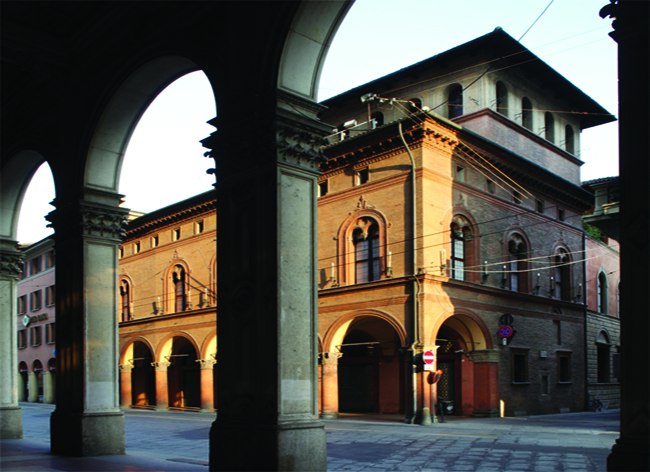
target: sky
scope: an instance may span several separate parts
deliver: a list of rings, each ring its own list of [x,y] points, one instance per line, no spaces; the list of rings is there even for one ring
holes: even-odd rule
[[[612,21],[600,19],[598,13],[608,0],[454,0],[356,0],[333,41],[322,72],[318,99],[323,100],[486,34],[499,26],[588,95],[613,114],[617,115],[616,44],[609,36]],[[148,212],[209,190],[215,178],[204,173],[214,162],[202,155],[205,151],[199,142],[215,129],[205,123],[217,115],[208,79],[199,71],[179,79],[164,90],[143,115],[130,141],[123,164],[119,192],[126,195],[125,207],[138,211]],[[618,133],[617,122],[582,131],[580,157],[584,162],[581,173],[583,181],[618,174]],[[19,220],[18,241],[35,242],[51,233],[42,217],[54,209],[49,203],[55,196],[50,169],[45,165],[37,171],[26,193]]]

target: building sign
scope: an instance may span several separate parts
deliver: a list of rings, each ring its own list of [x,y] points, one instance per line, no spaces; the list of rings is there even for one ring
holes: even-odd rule
[[[42,314],[30,317],[27,315],[24,316],[22,320],[24,327],[28,327],[30,323],[39,321],[46,320],[48,319],[48,315],[45,313],[43,314]]]

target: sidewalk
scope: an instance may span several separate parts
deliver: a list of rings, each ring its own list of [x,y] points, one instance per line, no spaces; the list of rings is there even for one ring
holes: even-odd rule
[[[400,415],[373,415],[361,418],[357,415],[344,415],[338,420],[324,420],[328,444],[328,470],[333,472],[344,471],[421,471],[425,472],[470,471],[486,472],[509,471],[561,472],[566,471],[606,471],[605,461],[618,434],[618,409],[599,413],[579,413],[532,417],[504,418],[452,418],[449,422],[430,426],[405,425]],[[0,441],[0,470],[5,471],[200,471],[208,471],[208,431],[216,415],[185,412],[161,412],[145,410],[125,410],[127,455],[78,458],[52,456],[49,451],[49,419],[54,405],[23,403],[24,439]]]

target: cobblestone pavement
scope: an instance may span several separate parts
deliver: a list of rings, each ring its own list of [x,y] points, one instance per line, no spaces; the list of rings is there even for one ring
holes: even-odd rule
[[[428,426],[406,425],[398,421],[399,417],[375,416],[362,421],[355,419],[325,420],[328,446],[328,471],[438,471],[519,472],[606,471],[606,458],[618,434],[618,410],[599,413],[578,413],[537,417],[474,419],[453,419],[447,423]],[[215,415],[184,412],[164,412],[133,410],[125,411],[127,455],[89,458],[66,458],[49,455],[49,420],[54,405],[20,403],[23,410],[24,440],[0,440],[0,470],[18,472],[75,470],[112,471],[208,471],[208,433]]]

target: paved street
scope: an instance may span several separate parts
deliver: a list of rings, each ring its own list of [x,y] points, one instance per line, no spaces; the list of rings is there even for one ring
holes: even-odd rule
[[[369,421],[361,421],[353,416],[325,421],[328,441],[328,471],[478,471],[483,472],[512,471],[556,472],[561,471],[606,471],[606,458],[618,434],[618,410],[600,413],[580,413],[535,417],[478,419],[459,419],[426,427],[401,424],[396,416],[375,416]],[[208,451],[208,432],[215,415],[194,413],[129,410],[125,411],[127,455],[90,458],[69,458],[55,457],[49,454],[49,419],[54,405],[21,403],[24,417],[24,439],[1,441],[0,471],[92,470],[97,471],[207,471]]]

